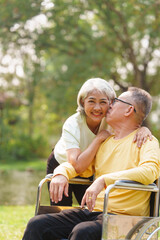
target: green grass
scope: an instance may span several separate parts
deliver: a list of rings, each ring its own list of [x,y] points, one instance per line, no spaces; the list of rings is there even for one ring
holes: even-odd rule
[[[45,158],[45,160],[41,159],[39,160],[23,161],[16,161],[9,163],[1,163],[0,168],[1,171],[6,171],[15,170],[19,171],[34,170],[40,171],[41,170],[45,170],[46,168],[47,162]]]
[[[26,226],[29,219],[34,216],[35,206],[0,206],[0,240],[21,240]]]
[[[21,240],[25,229],[28,222],[30,218],[34,216],[35,210],[35,205],[19,206],[4,206],[0,205],[0,240]],[[33,170],[36,171],[45,171],[47,162],[46,163],[46,158],[45,160],[37,159],[33,159],[35,160],[27,161],[22,161],[6,162],[6,163],[2,161],[0,165],[0,175],[1,173],[2,172],[9,171],[9,172],[14,170],[19,171]]]

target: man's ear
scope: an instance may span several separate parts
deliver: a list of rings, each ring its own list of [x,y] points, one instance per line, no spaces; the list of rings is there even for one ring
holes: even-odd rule
[[[129,106],[125,113],[125,116],[128,116],[134,112],[134,107],[133,106]]]

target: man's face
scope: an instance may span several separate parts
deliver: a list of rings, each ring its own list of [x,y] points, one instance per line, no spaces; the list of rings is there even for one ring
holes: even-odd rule
[[[118,123],[124,119],[124,115],[127,110],[132,107],[133,108],[132,102],[131,99],[131,94],[128,90],[127,92],[122,93],[118,98],[114,100],[107,112],[106,116],[106,120],[108,124],[112,125],[114,123]]]

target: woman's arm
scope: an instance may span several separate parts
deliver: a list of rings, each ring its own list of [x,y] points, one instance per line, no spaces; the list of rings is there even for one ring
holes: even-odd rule
[[[70,162],[75,169],[77,173],[81,173],[87,169],[87,168],[91,163],[93,161],[96,154],[98,150],[98,149],[102,142],[106,140],[111,134],[110,132],[106,130],[101,130],[103,131],[99,132],[95,138],[85,151],[81,152],[82,151],[78,148],[75,148],[69,149],[65,152],[67,152],[67,158],[68,162]]]

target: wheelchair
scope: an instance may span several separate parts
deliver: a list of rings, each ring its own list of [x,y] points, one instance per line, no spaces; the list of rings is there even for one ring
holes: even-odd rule
[[[160,236],[158,239],[158,233],[160,230],[159,204],[159,178],[152,184],[146,185],[136,182],[128,180],[118,180],[113,184],[109,185],[105,191],[104,201],[103,216],[102,232],[102,236],[101,240],[114,240],[118,239],[125,240],[130,239],[141,240],[139,239],[146,240],[155,240],[160,239]],[[150,217],[142,216],[117,215],[112,215],[107,213],[108,207],[108,203],[109,195],[113,189],[122,189],[140,191],[147,191],[151,192],[150,205]],[[75,207],[69,206],[55,206],[51,205],[47,206],[41,204],[41,199],[42,189],[43,185],[51,180],[53,174],[47,174],[45,178],[41,180],[38,186],[37,194],[37,198],[35,211],[35,215],[46,213],[56,213],[62,211],[60,210],[75,208]],[[75,178],[71,179],[69,183],[76,184],[82,184],[89,185],[93,182],[88,180]],[[81,207],[76,207],[76,208],[80,208]]]

